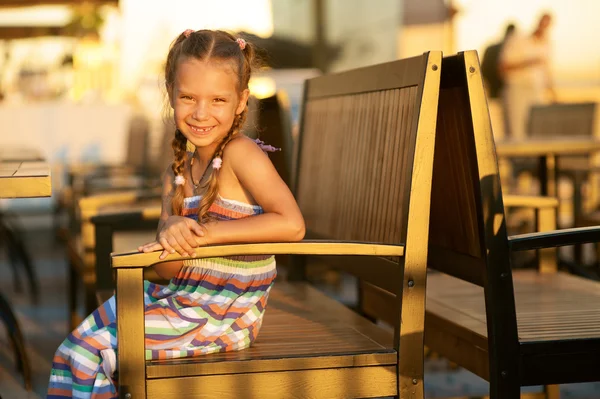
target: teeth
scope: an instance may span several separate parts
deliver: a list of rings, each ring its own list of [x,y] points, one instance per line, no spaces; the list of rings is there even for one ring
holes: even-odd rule
[[[194,126],[190,127],[195,131],[200,132],[206,132],[212,129],[212,127],[205,128],[201,128],[193,127]]]

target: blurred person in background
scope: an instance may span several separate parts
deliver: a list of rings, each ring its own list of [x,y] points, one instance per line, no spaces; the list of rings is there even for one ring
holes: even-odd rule
[[[503,77],[500,73],[500,56],[503,47],[507,40],[515,33],[515,25],[511,23],[506,26],[504,36],[502,40],[487,47],[484,53],[481,66],[482,75],[485,81],[488,98],[496,99],[500,97],[502,87],[504,86],[504,81]]]
[[[526,127],[528,115],[531,106],[544,103],[548,99],[547,94],[551,101],[555,101],[555,96],[550,69],[550,46],[548,33],[552,18],[550,14],[544,13],[541,17],[535,30],[531,35],[514,34],[505,42],[500,55],[500,66],[499,71],[504,80],[504,86],[502,90],[503,105],[507,119],[505,128],[508,135],[511,139],[521,140],[526,138]]]

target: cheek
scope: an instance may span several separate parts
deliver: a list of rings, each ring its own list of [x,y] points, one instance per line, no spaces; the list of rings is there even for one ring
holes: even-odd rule
[[[233,119],[235,115],[235,107],[233,106],[223,106],[215,110],[215,116],[223,122],[233,120]]]

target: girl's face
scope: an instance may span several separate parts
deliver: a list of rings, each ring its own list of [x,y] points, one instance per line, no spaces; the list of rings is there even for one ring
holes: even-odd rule
[[[181,61],[178,67],[173,87],[169,91],[170,102],[173,109],[176,126],[189,141],[199,149],[204,148],[211,151],[215,150],[218,144],[228,133],[236,116],[244,110],[248,97],[248,89],[238,94],[237,85],[237,77],[230,63],[214,61],[205,62],[192,58],[188,58]]]

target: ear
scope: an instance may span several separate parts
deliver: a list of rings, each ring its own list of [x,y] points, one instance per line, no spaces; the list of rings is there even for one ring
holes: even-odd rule
[[[242,91],[238,105],[236,111],[236,115],[238,115],[242,113],[245,108],[246,107],[249,95],[249,91],[250,90],[246,89]]]

